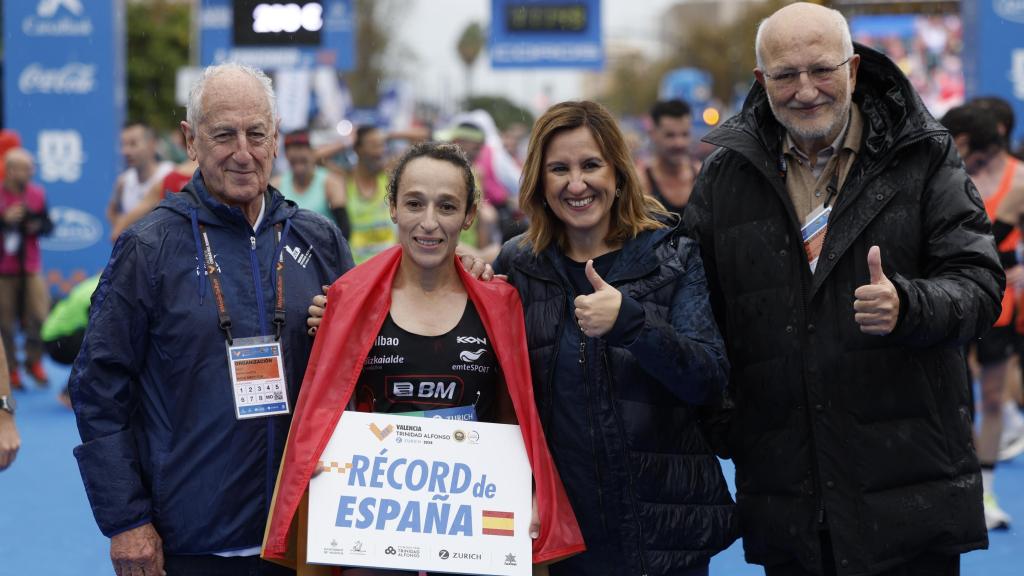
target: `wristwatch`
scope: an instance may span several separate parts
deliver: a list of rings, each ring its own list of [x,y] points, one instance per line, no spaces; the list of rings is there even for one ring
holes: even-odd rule
[[[9,395],[0,395],[0,410],[6,411],[13,416],[15,413],[17,404],[13,396]]]

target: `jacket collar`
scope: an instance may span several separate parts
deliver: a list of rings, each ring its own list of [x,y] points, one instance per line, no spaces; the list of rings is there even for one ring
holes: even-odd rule
[[[189,218],[194,209],[196,210],[199,222],[205,225],[216,226],[248,226],[248,222],[241,209],[221,203],[210,194],[205,185],[201,172],[197,169],[192,178],[179,193],[169,195],[160,205]],[[297,209],[294,203],[287,201],[276,188],[269,185],[264,197],[266,209],[261,229],[283,222],[293,216]]]
[[[681,223],[675,219],[664,228],[642,232],[635,238],[624,243],[619,257],[605,279],[611,283],[619,282],[646,275],[660,264],[660,259],[655,250],[658,245],[675,239],[681,232]],[[528,246],[520,249],[514,260],[516,265],[529,274],[568,285],[568,277],[563,259],[563,250],[554,243],[536,256]]]

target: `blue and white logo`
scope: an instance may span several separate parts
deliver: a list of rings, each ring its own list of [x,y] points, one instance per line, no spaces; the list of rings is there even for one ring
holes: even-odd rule
[[[21,71],[18,82],[19,89],[23,95],[42,94],[63,94],[82,95],[92,93],[96,86],[96,65],[79,62],[70,62],[59,68],[47,68],[38,63],[33,63]]]
[[[40,243],[43,249],[57,251],[71,251],[84,249],[92,246],[99,242],[103,234],[103,227],[98,218],[87,212],[67,206],[52,206],[49,211],[50,218],[54,225],[54,229],[50,236],[41,238]]]
[[[997,15],[1006,20],[1015,22],[1024,23],[1024,0],[993,0],[993,9]]]
[[[27,36],[68,37],[86,37],[93,34],[93,24],[91,20],[85,13],[85,9],[81,0],[38,0],[35,16],[27,16],[22,21],[22,31]]]

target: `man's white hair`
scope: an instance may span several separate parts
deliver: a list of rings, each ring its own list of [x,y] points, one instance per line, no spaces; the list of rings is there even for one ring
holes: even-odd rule
[[[851,34],[849,25],[844,15],[837,10],[829,8],[821,7],[832,13],[833,19],[833,23],[837,28],[840,34],[845,57],[852,57],[854,53]],[[764,70],[764,65],[762,51],[762,37],[765,25],[773,17],[770,16],[759,23],[755,40],[755,50],[756,64],[759,70]]]
[[[276,97],[271,80],[262,70],[243,64],[230,62],[222,64],[209,66],[204,71],[203,75],[192,87],[189,94],[186,113],[186,119],[189,125],[194,130],[203,119],[204,111],[202,107],[202,98],[207,82],[211,79],[228,72],[240,72],[253,78],[259,82],[262,87],[267,100],[268,107],[272,117],[276,117]]]

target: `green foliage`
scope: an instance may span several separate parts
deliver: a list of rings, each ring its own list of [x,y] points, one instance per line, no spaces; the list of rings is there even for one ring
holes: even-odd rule
[[[397,12],[390,0],[355,0],[356,16],[356,42],[355,65],[353,70],[343,75],[351,94],[353,104],[358,107],[375,107],[379,100],[379,88],[387,73],[385,61],[388,50],[391,46],[394,27],[392,23]]]
[[[177,69],[188,66],[191,35],[189,4],[164,0],[152,0],[148,2],[129,2],[126,6],[126,31],[127,119],[144,120],[158,130],[174,129],[184,117],[184,109],[176,105],[174,98]]]
[[[483,109],[490,114],[499,130],[504,130],[514,123],[521,123],[528,127],[533,125],[534,118],[531,112],[517,105],[503,96],[476,96],[465,99],[464,109],[469,110]]]
[[[464,30],[460,36],[457,43],[457,51],[466,68],[471,68],[476,59],[479,55],[486,41],[486,37],[482,26],[477,22],[471,22]]]

